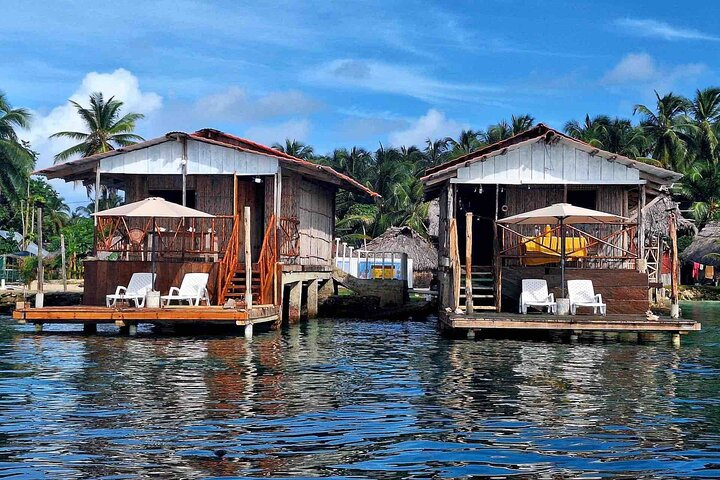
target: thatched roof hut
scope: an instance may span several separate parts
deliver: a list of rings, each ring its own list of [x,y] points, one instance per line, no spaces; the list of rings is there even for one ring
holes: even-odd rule
[[[720,266],[720,221],[712,221],[707,224],[694,238],[692,242],[682,253],[682,259],[688,261],[696,262],[708,265]]]
[[[435,247],[412,228],[406,226],[404,227],[390,227],[381,235],[367,243],[367,250],[371,251],[401,253],[407,254],[413,261],[413,267],[415,271],[426,271],[438,269],[438,253]]]
[[[677,203],[668,195],[663,194],[656,197],[646,205],[643,211],[643,220],[645,228],[646,236],[656,235],[662,238],[667,238],[669,235],[669,214],[674,213],[677,218],[677,223],[678,231],[682,234],[694,235],[697,231],[695,225],[690,221],[683,217]],[[638,216],[635,214],[631,220],[635,220]]]

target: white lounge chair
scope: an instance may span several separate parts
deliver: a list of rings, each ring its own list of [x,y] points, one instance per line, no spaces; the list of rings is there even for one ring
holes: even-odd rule
[[[137,307],[144,308],[146,293],[153,288],[153,282],[154,278],[152,273],[141,272],[137,272],[132,274],[131,278],[127,286],[117,286],[115,293],[106,295],[106,306],[111,307],[115,306],[117,302],[122,300],[133,301]]]
[[[593,308],[593,313],[596,314],[606,315],[606,305],[602,300],[602,295],[594,293],[593,284],[591,280],[567,280],[568,296],[570,304],[570,313],[575,316],[577,307],[589,307]]]
[[[554,294],[549,294],[546,280],[542,279],[522,279],[522,290],[520,298],[520,314],[527,314],[528,307],[533,307],[548,308],[549,313],[556,314],[557,304],[555,301]]]
[[[163,303],[169,305],[171,301],[176,300],[179,302],[186,301],[193,306],[199,306],[201,301],[205,300],[209,306],[210,301],[207,290],[207,285],[209,277],[209,273],[186,273],[183,278],[180,287],[171,287],[168,295],[161,296]]]

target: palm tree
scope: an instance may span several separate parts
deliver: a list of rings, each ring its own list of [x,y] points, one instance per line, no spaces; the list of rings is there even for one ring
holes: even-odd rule
[[[648,152],[648,140],[644,132],[643,128],[633,126],[630,120],[624,119],[616,118],[609,121],[603,128],[604,137],[602,137],[601,148],[608,151],[634,159],[646,156]]]
[[[445,139],[431,140],[429,137],[426,141],[426,147],[424,151],[429,166],[439,165],[447,160],[448,152],[448,145],[449,141],[446,137]]]
[[[490,126],[485,134],[483,139],[485,143],[490,144],[496,143],[526,131],[533,127],[535,123],[535,118],[528,114],[522,115],[512,115],[510,122],[502,120],[496,124]]]
[[[0,194],[4,195],[11,203],[16,203],[26,192],[30,173],[34,166],[35,158],[28,145],[18,139],[16,129],[29,127],[31,115],[26,109],[21,108],[13,109],[4,92],[0,91]]]
[[[313,147],[305,144],[296,140],[285,139],[285,145],[276,142],[272,146],[272,148],[279,151],[300,159],[311,160],[314,158],[314,151]]]
[[[452,146],[449,156],[452,159],[470,153],[478,148],[482,146],[482,144],[479,139],[482,135],[482,132],[472,130],[468,129],[469,130],[462,130],[458,139],[456,140],[450,137],[446,138],[447,143]]]
[[[606,129],[610,123],[610,117],[603,115],[599,115],[591,119],[587,113],[583,124],[575,120],[568,121],[564,126],[564,130],[568,135],[598,148],[603,148],[603,141],[606,136]]]
[[[686,159],[687,145],[690,135],[696,128],[686,114],[692,104],[685,98],[670,93],[662,97],[656,92],[655,93],[657,99],[656,112],[644,105],[639,104],[634,107],[634,114],[639,113],[642,117],[641,125],[649,138],[653,141],[652,158],[666,168],[682,173],[687,165]]]
[[[88,132],[82,132],[64,131],[53,134],[50,138],[67,138],[78,141],[79,143],[55,155],[55,164],[65,161],[73,156],[78,155],[85,157],[112,150],[116,148],[130,145],[145,140],[140,136],[132,133],[135,129],[137,121],[145,117],[138,113],[129,113],[120,117],[123,102],[116,100],[112,97],[105,102],[102,92],[95,92],[90,95],[90,107],[86,108],[74,101],[70,100],[85,124]]]
[[[696,151],[700,158],[707,160],[712,159],[717,160],[718,132],[718,122],[720,119],[720,88],[711,87],[703,90],[697,90],[694,98],[689,105],[688,111],[697,127],[695,138],[697,148]]]

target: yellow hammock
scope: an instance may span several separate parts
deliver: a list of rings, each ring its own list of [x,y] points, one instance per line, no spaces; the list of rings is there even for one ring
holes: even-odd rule
[[[556,263],[560,263],[561,241],[561,237],[552,235],[550,226],[546,226],[544,235],[532,237],[523,237],[522,243],[524,256],[522,260],[523,264],[528,266],[532,266]],[[584,237],[565,237],[565,244],[566,258],[581,258],[587,256],[587,252],[588,240]]]

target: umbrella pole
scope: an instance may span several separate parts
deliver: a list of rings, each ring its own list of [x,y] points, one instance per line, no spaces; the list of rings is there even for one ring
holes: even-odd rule
[[[566,253],[565,238],[564,219],[560,217],[560,230],[561,252],[561,297],[565,299],[565,257]]]
[[[155,291],[156,266],[156,251],[157,229],[156,220],[153,216],[153,232],[151,248],[152,260],[151,264],[152,282],[152,290]]]

